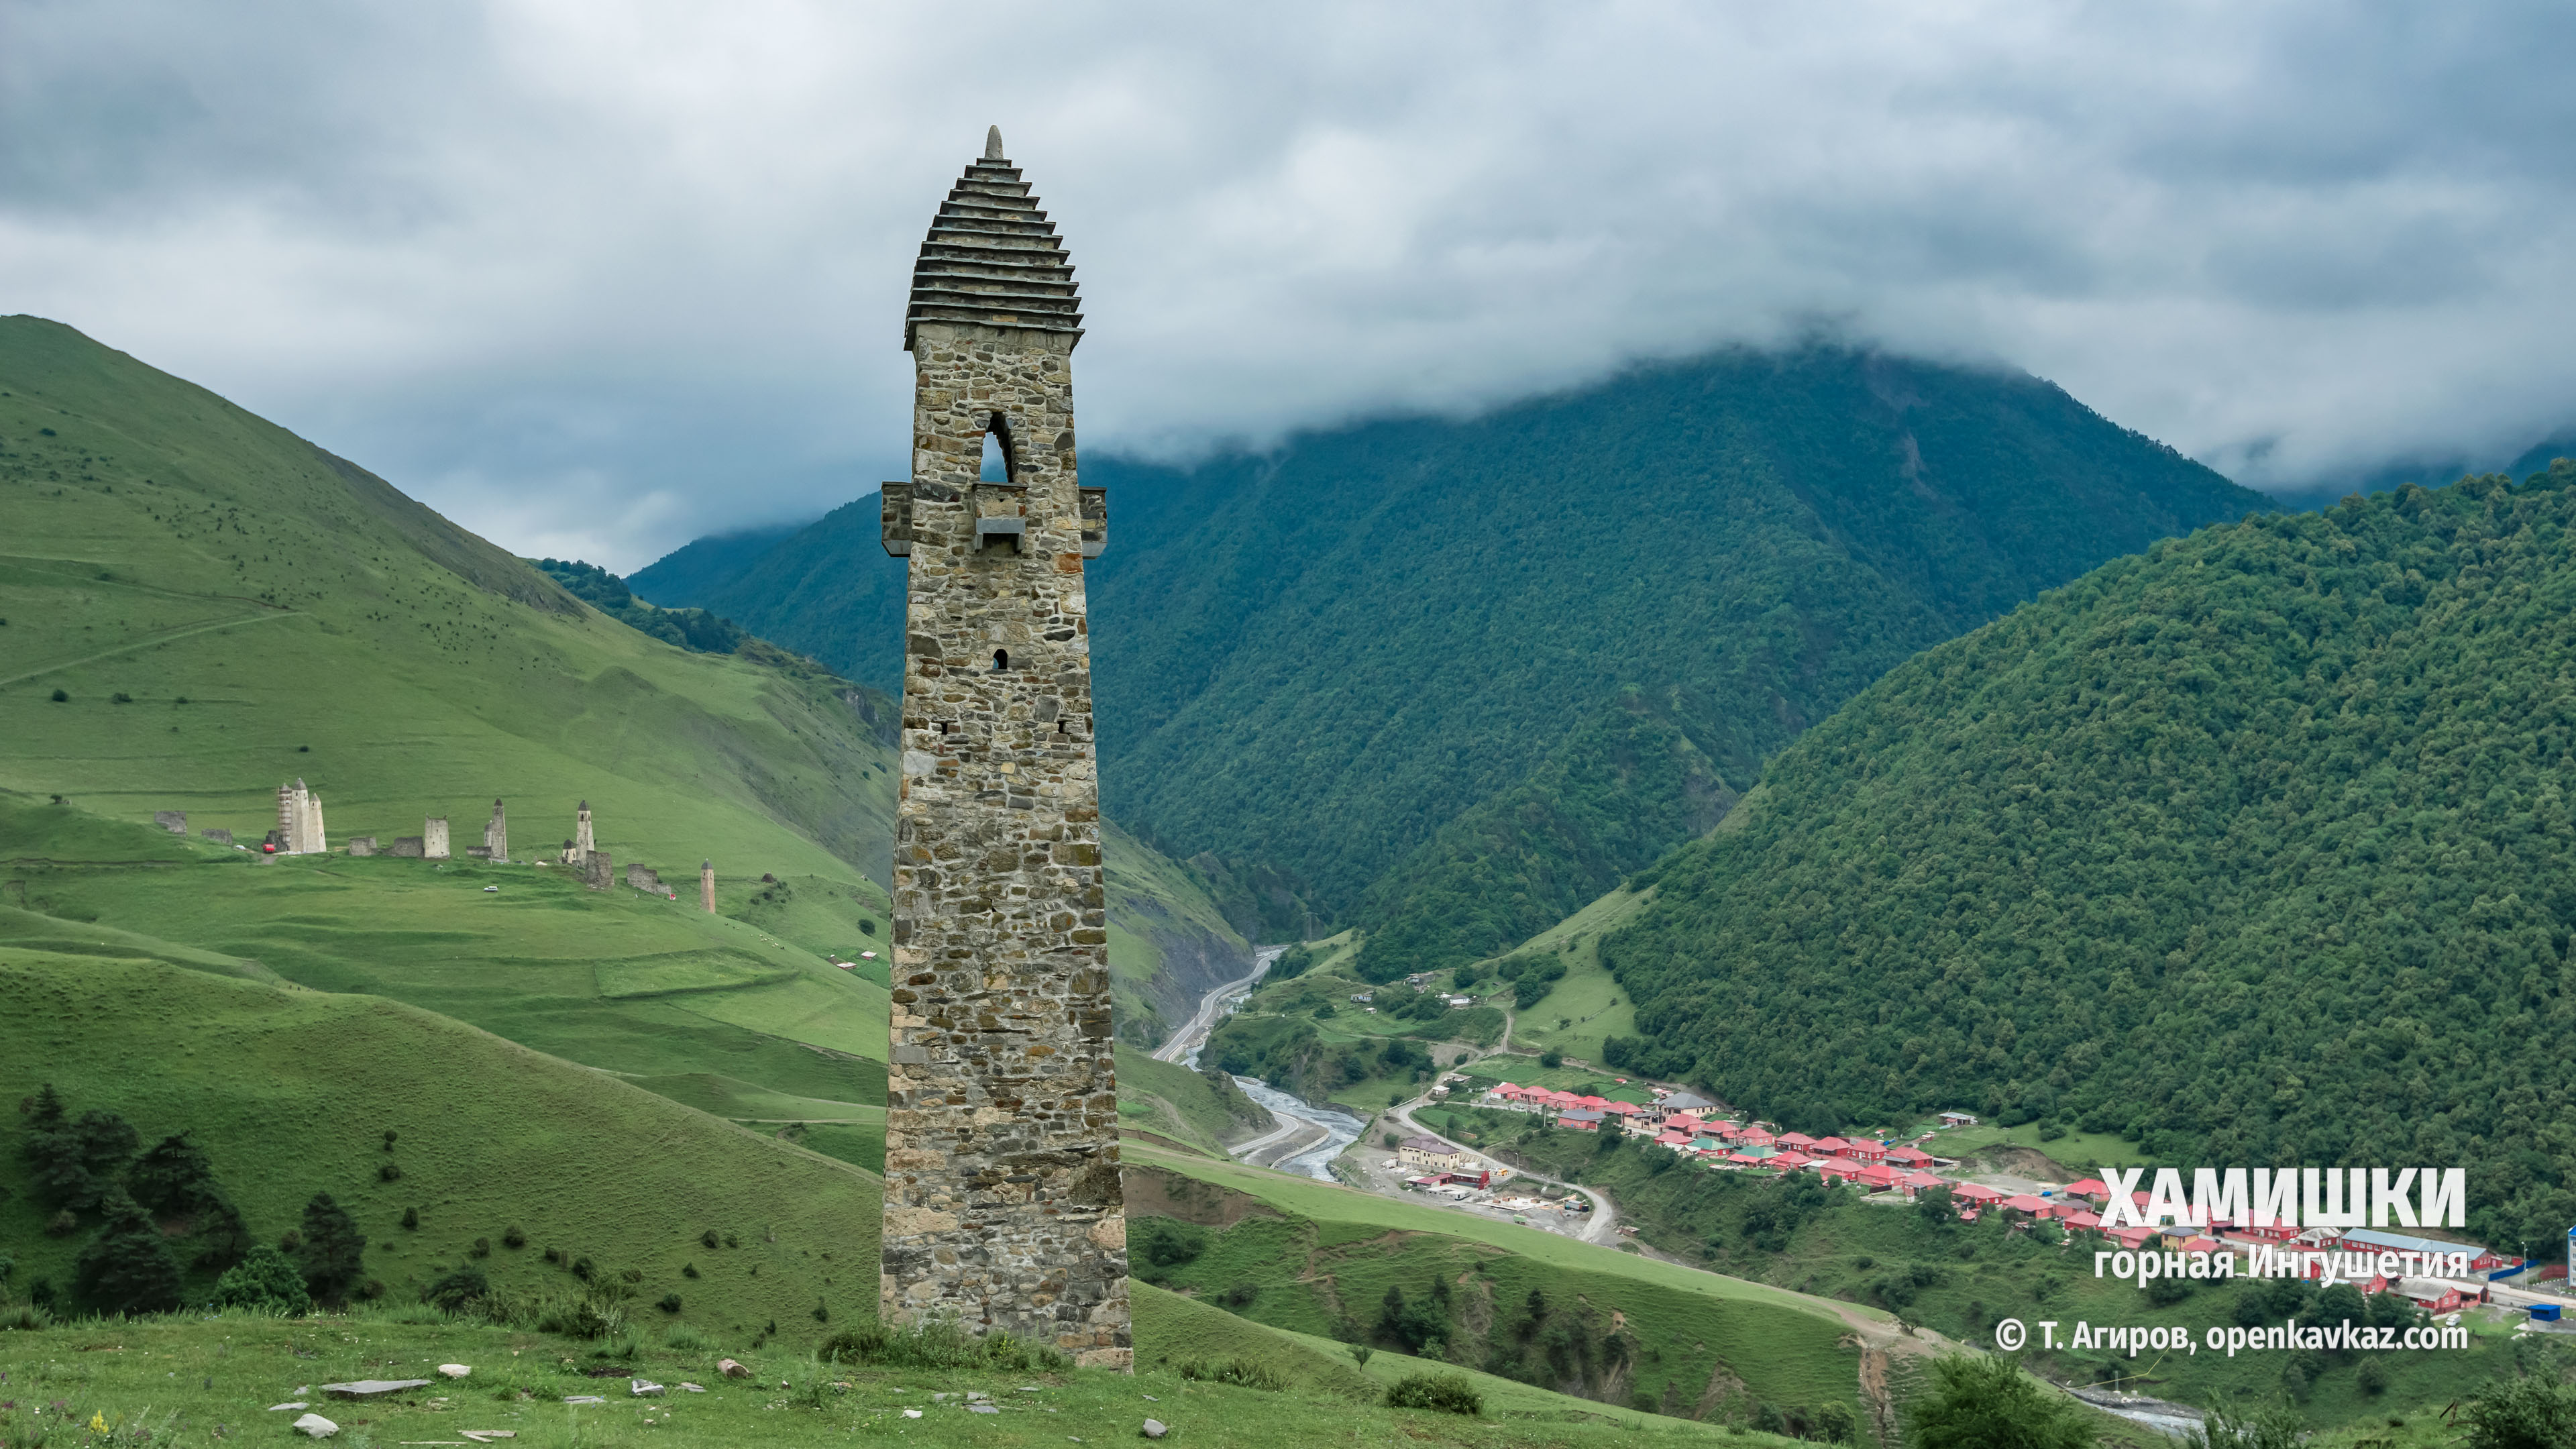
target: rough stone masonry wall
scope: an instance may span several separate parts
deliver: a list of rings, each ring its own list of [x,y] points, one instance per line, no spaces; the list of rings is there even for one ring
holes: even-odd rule
[[[1124,1216],[1118,1174],[1110,999],[1067,334],[923,321],[914,334],[917,382],[900,802],[895,857],[892,1026],[881,1311],[890,1324],[948,1317],[976,1333],[1003,1330],[1056,1345],[1084,1364],[1124,1367],[1132,1363]],[[1021,488],[977,482],[983,435],[998,410]],[[976,516],[1020,518],[1026,535],[976,548]]]

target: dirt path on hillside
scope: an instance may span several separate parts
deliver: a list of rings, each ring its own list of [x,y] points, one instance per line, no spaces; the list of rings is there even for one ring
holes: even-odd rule
[[[76,659],[54,661],[17,675],[0,679],[0,686],[14,684],[56,672],[214,630],[279,618],[299,616],[293,611],[282,610],[274,613],[256,613],[233,616],[218,620],[180,626],[143,635],[126,644]]]

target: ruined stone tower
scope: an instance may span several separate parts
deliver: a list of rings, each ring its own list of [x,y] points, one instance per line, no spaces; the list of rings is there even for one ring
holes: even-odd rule
[[[717,909],[715,893],[715,880],[711,859],[702,860],[700,883],[703,910],[707,913],[715,913]]]
[[[300,778],[279,787],[277,836],[281,854],[327,853],[327,840],[319,798]]]
[[[485,847],[491,860],[497,862],[507,861],[507,836],[505,811],[502,800],[496,798],[492,814],[485,831]]]
[[[1083,332],[1071,264],[995,131],[939,209],[917,262],[903,341],[917,368],[912,480],[883,485],[883,544],[909,563],[900,793],[893,900],[893,999],[880,1313],[890,1325],[946,1318],[977,1334],[1000,1330],[1054,1345],[1086,1364],[1125,1367],[1132,1363],[1082,561],[1105,542],[1105,494],[1077,485],[1068,359]],[[988,435],[1002,458],[998,479],[979,476]]]

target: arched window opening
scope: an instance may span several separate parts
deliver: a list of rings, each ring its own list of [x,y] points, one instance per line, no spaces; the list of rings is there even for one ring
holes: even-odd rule
[[[1010,482],[1016,480],[1016,468],[1006,424],[1002,416],[996,412],[989,420],[987,429],[982,438],[982,452],[978,479],[988,482]]]
[[[1006,650],[996,650],[993,656],[992,668],[993,672],[1003,672],[1009,668],[1009,662]]]

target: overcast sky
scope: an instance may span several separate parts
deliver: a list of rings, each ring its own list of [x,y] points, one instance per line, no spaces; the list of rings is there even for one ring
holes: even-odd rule
[[[2013,363],[2254,486],[2299,488],[2406,458],[2500,460],[2576,421],[2575,9],[2561,3],[2085,5],[1670,3],[1177,5],[796,3],[231,4],[0,0],[0,310],[55,317],[343,452],[507,547],[634,568],[700,532],[819,514],[904,469],[911,374],[899,341],[910,263],[937,203],[994,122],[1071,245],[1091,328],[1075,360],[1084,448],[1169,455],[1389,410],[1470,408],[1599,376],[1626,361],[1826,327],[1897,350]]]

